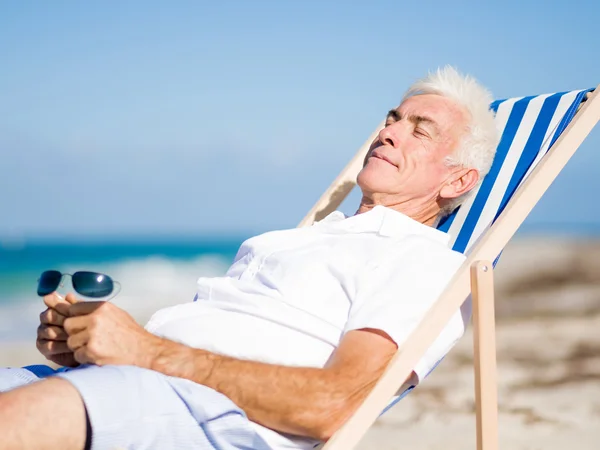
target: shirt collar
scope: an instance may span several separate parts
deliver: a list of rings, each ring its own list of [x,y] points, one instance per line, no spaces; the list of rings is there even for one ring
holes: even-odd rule
[[[448,234],[437,229],[423,224],[393,209],[378,205],[369,211],[363,213],[348,217],[340,211],[335,211],[314,225],[350,232],[376,232],[382,236],[395,237],[401,237],[410,234],[417,234],[422,235],[430,239],[438,241],[447,246],[449,245],[450,237]]]

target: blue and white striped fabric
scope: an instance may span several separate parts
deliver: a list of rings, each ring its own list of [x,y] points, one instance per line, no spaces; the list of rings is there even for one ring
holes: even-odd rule
[[[452,249],[467,254],[474,244],[490,227],[503,210],[519,186],[548,151],[573,118],[579,106],[590,89],[583,90],[494,101],[490,107],[496,112],[496,124],[502,135],[492,167],[477,191],[465,203],[439,224],[437,228],[450,234]],[[411,386],[394,399],[383,412],[384,413],[415,388]]]
[[[491,107],[496,113],[496,123],[502,134],[492,168],[475,194],[464,204],[439,225],[438,229],[449,233],[454,250],[467,253],[501,213],[512,196],[525,178],[541,160],[573,118],[580,104],[590,89],[576,91],[502,100],[492,103]]]

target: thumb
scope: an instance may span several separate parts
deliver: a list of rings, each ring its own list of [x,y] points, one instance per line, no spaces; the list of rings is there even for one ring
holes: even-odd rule
[[[85,315],[90,314],[97,310],[99,308],[107,302],[101,301],[87,302],[79,301],[75,302],[77,303],[72,304],[69,308],[69,317],[73,317]]]
[[[65,298],[65,299],[68,303],[73,304],[81,302],[82,300],[77,298],[74,293],[68,293]]]
[[[44,296],[43,300],[45,304],[48,308],[56,310],[59,313],[65,316],[69,315],[68,312],[69,303],[63,298],[55,292],[54,293]]]

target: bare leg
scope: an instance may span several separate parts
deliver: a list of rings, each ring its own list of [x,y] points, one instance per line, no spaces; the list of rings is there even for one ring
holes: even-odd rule
[[[86,437],[86,416],[84,404],[78,392],[68,381],[58,378],[50,378],[0,394],[0,450],[34,449],[39,450],[63,449],[68,450],[80,450],[84,448]]]

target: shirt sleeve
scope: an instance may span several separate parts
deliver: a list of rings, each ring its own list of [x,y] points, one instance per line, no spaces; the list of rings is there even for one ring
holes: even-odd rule
[[[421,321],[465,260],[464,254],[452,251],[440,243],[420,237],[413,237],[391,245],[386,257],[369,265],[358,279],[356,294],[353,300],[345,331],[367,328],[377,329],[386,333],[400,347]],[[466,322],[459,309],[432,345],[413,369],[417,376],[417,382],[423,379],[447,353],[464,333]]]

